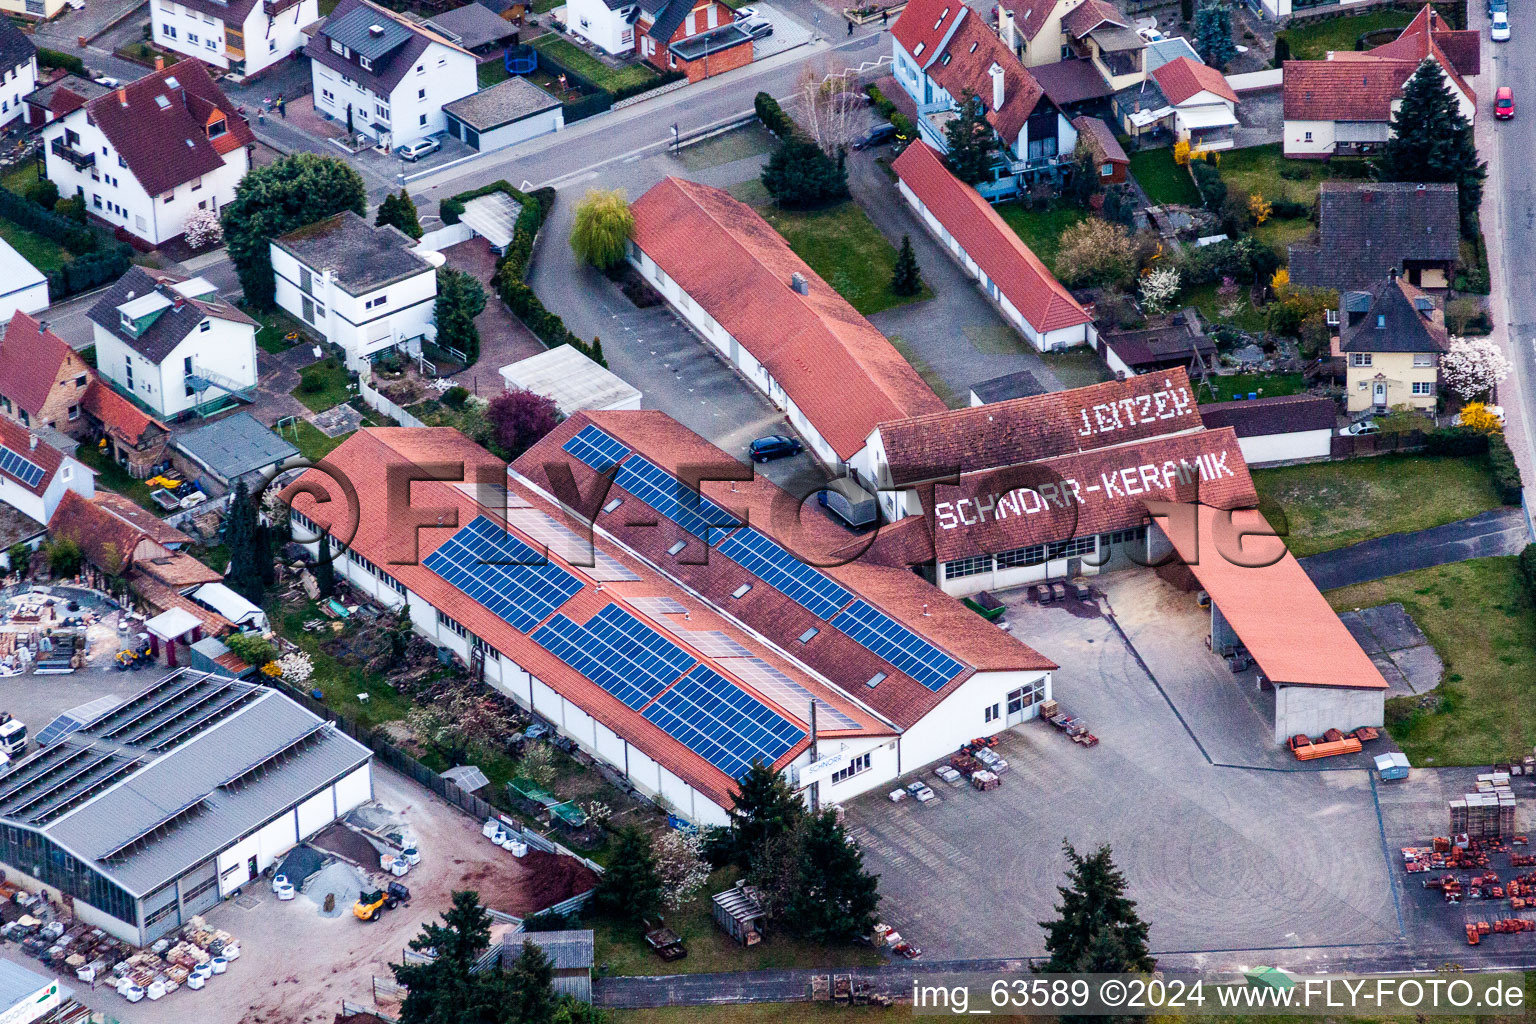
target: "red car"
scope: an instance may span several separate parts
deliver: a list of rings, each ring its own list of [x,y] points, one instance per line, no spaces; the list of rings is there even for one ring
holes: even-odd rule
[[[1494,114],[1497,119],[1505,120],[1514,118],[1515,112],[1515,105],[1512,87],[1505,86],[1497,89],[1494,104]]]

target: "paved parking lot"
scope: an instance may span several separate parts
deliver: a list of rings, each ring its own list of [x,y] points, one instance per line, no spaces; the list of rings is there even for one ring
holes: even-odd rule
[[[999,750],[1012,766],[999,789],[986,793],[936,784],[937,802],[892,804],[877,792],[848,807],[850,822],[885,895],[882,915],[934,958],[1043,953],[1042,931],[1034,923],[1051,917],[1064,865],[1059,846],[1064,837],[1082,849],[1109,842],[1150,927],[1153,951],[1167,953],[1396,942],[1401,932],[1369,776],[1364,770],[1299,770],[1272,745],[1261,702],[1203,646],[1204,613],[1148,571],[1104,576],[1113,622],[1094,605],[1015,606],[1008,614],[1015,633],[1058,662],[1055,695],[1102,739],[1097,748],[1079,748],[1042,722],[1026,723],[1003,735]]]

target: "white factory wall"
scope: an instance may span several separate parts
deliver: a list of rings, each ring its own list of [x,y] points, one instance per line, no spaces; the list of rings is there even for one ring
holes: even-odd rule
[[[1330,457],[1332,429],[1321,429],[1310,431],[1299,431],[1237,438],[1245,460],[1251,467],[1280,462]]]
[[[1387,691],[1323,686],[1276,685],[1274,735],[1275,743],[1284,743],[1289,737],[1300,734],[1319,736],[1334,728],[1346,733],[1362,726],[1382,727],[1384,722],[1384,702]]]
[[[1038,714],[1039,702],[1051,699],[1052,673],[1039,671],[1007,671],[1003,672],[978,672],[959,686],[935,708],[916,723],[901,738],[901,767],[903,772],[910,772],[949,755],[970,739],[995,734],[1009,727],[1010,716],[1007,712],[1007,694],[1017,689],[1038,686],[1041,692],[1039,700],[1024,710],[1018,721],[1028,720]],[[986,709],[996,706],[1001,713],[987,722]]]

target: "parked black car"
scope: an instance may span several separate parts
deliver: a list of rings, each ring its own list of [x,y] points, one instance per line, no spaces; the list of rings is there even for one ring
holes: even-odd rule
[[[896,127],[891,122],[882,122],[871,127],[857,140],[853,144],[854,150],[861,150],[893,141],[896,134]]]
[[[750,457],[756,462],[765,462],[779,458],[797,455],[804,450],[803,444],[798,440],[782,435],[771,435],[754,440],[749,447]]]

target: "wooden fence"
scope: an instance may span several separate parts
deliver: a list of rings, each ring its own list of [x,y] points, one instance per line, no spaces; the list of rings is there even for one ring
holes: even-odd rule
[[[1420,449],[1426,445],[1426,435],[1421,431],[1415,430],[1398,433],[1382,433],[1357,436],[1345,436],[1335,435],[1331,440],[1330,458],[1341,459]]]

